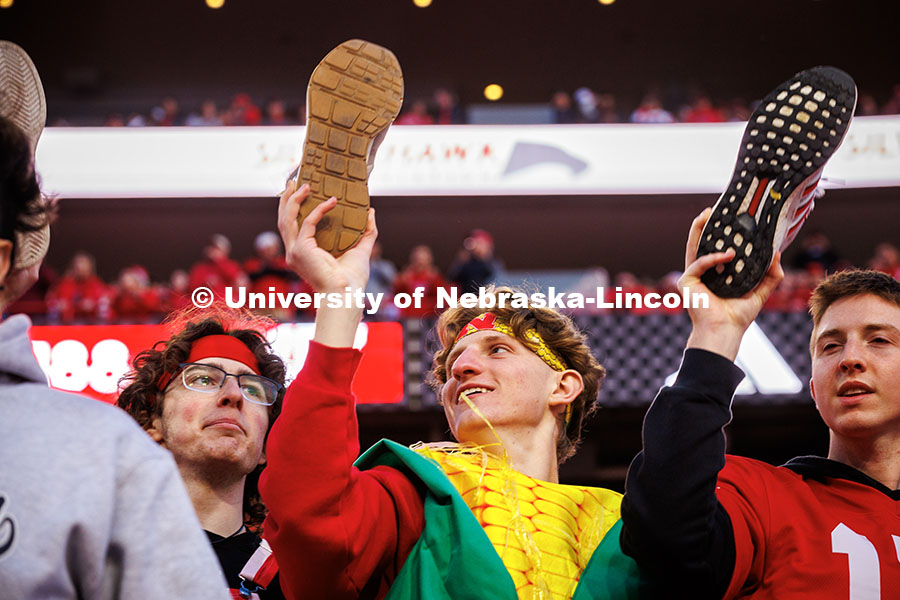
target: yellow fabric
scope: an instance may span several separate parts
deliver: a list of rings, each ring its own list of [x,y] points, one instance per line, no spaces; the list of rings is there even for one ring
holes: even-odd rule
[[[453,446],[421,445],[413,449],[437,462],[474,514],[512,577],[520,600],[554,600],[571,598],[581,573],[602,538],[620,517],[621,494],[605,489],[557,484],[537,480],[515,471],[503,460],[476,448]]]

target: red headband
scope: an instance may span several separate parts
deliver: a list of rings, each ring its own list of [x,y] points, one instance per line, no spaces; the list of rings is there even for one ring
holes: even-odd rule
[[[494,313],[486,312],[474,318],[460,330],[454,342],[454,344],[464,337],[481,330],[492,330],[495,328],[496,316]]]
[[[198,339],[193,343],[190,354],[184,362],[196,362],[203,359],[214,357],[230,359],[242,363],[251,369],[258,376],[260,372],[257,358],[247,345],[240,340],[233,336],[221,334],[206,336]],[[175,374],[167,371],[159,378],[157,386],[160,391],[164,390]]]

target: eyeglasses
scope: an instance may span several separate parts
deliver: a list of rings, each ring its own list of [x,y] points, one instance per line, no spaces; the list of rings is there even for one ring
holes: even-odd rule
[[[266,377],[254,374],[231,374],[213,365],[198,363],[181,363],[183,385],[186,389],[206,393],[215,393],[224,386],[226,379],[230,376],[236,378],[243,398],[252,403],[269,406],[274,405],[280,392],[285,388],[277,382]]]

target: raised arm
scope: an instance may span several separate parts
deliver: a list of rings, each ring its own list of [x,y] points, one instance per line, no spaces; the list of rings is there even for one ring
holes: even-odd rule
[[[359,453],[358,428],[350,385],[361,355],[351,347],[362,312],[361,307],[321,307],[316,314],[316,331],[304,368],[287,392],[282,412],[271,431],[267,443],[268,464],[259,485],[270,514],[264,525],[264,536],[270,541],[280,567],[282,586],[288,596],[299,598],[382,597],[423,528],[423,507],[418,490],[398,471],[383,466],[362,472],[351,465]],[[358,244],[338,258],[319,248],[314,238],[317,223],[337,204],[334,198],[317,206],[299,226],[297,220],[300,204],[309,197],[308,185],[295,191],[291,184],[282,196],[279,208],[279,229],[285,244],[287,263],[318,292],[344,292],[346,288],[364,288],[368,277],[369,257],[377,234],[373,210],[369,211],[368,226]]]
[[[735,544],[731,518],[716,498],[717,473],[725,466],[725,438],[722,430],[731,418],[730,402],[743,374],[734,364],[743,335],[783,276],[777,254],[763,281],[743,298],[725,299],[715,296],[699,280],[705,271],[733,259],[733,250],[696,258],[699,238],[710,213],[708,208],[694,220],[686,247],[685,270],[679,284],[694,293],[706,293],[709,300],[709,307],[689,309],[693,328],[687,343],[682,365],[675,383],[661,390],[646,415],[643,433],[643,450],[634,460],[629,470],[622,510],[624,528],[621,539],[624,551],[633,557],[651,577],[671,584],[674,589],[690,590],[694,598],[721,598],[728,586],[735,569]]]

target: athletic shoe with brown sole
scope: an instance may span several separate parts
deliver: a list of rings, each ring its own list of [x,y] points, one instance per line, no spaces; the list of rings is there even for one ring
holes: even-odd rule
[[[0,115],[10,120],[24,132],[29,141],[33,155],[46,121],[46,104],[44,92],[38,72],[27,53],[19,46],[11,42],[0,40]],[[28,268],[43,260],[49,246],[49,225],[46,220],[42,212],[34,224],[42,226],[37,231],[16,232],[14,261],[12,270]],[[34,202],[44,202],[40,196]]]
[[[815,190],[825,164],[842,142],[852,118],[856,101],[856,84],[847,73],[833,67],[819,66],[799,73],[779,86],[760,103],[749,120],[743,136],[736,166],[730,183],[715,205],[701,236],[697,256],[734,249],[736,257],[728,263],[707,271],[701,279],[712,292],[721,297],[741,297],[753,289],[763,278],[771,264],[776,249],[782,251],[793,241],[814,205]]]
[[[301,223],[316,206],[334,196],[339,202],[318,224],[316,238],[319,246],[337,257],[351,248],[361,236],[367,225],[369,202],[367,181],[372,169],[375,154],[389,127],[400,111],[404,89],[401,69],[395,55],[383,47],[360,40],[351,40],[343,43],[326,55],[313,72],[308,86],[306,136],[297,180],[297,184],[309,183],[311,196],[302,204],[299,217]]]

